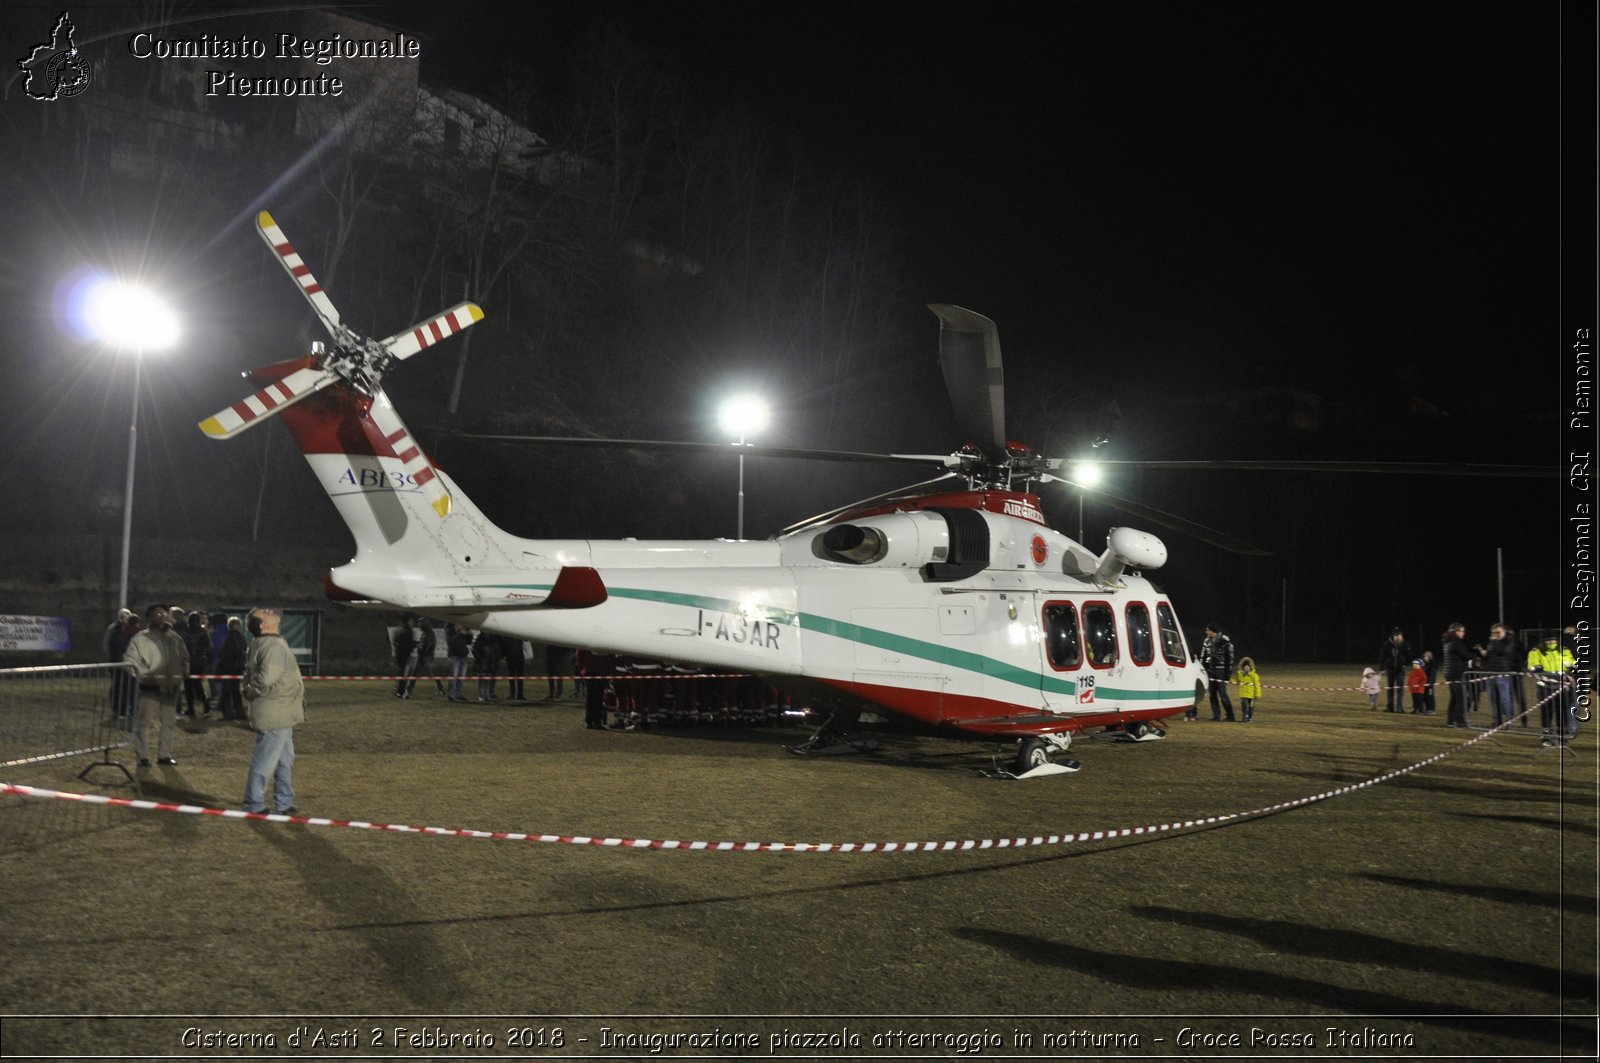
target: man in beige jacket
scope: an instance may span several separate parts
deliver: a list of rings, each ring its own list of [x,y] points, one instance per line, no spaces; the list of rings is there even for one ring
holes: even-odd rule
[[[173,748],[176,694],[188,673],[189,655],[185,642],[172,628],[171,617],[167,606],[155,605],[147,609],[148,626],[132,637],[122,659],[133,666],[138,690],[138,705],[133,724],[132,738],[139,769],[151,768],[148,731],[159,724],[159,762],[163,765],[176,765]]]
[[[253,639],[248,649],[243,673],[242,692],[248,708],[248,717],[256,738],[242,805],[246,812],[266,812],[266,782],[273,779],[274,810],[280,814],[296,815],[291,775],[294,758],[293,727],[304,720],[304,684],[294,654],[280,634],[281,610],[256,607],[247,616],[247,628]]]

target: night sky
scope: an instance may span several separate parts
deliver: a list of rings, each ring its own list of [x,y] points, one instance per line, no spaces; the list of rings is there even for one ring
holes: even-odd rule
[[[983,312],[999,323],[1009,368],[1128,378],[1211,375],[1224,382],[1293,383],[1319,390],[1388,386],[1414,372],[1429,395],[1450,399],[1486,386],[1513,386],[1522,400],[1538,401],[1526,375],[1502,371],[1535,351],[1553,324],[1558,264],[1556,195],[1559,13],[1556,3],[1093,3],[939,6],[903,3],[600,3],[531,3],[514,15],[449,6],[371,8],[430,35],[429,67],[491,86],[499,73],[485,38],[518,40],[558,78],[562,45],[603,19],[620,23],[638,40],[672,55],[708,96],[742,98],[836,161],[875,179],[904,212],[925,301],[952,301]]]
[[[1042,395],[1062,396],[1051,431],[1109,397],[1128,412],[1197,397],[1184,419],[1137,417],[1101,453],[1120,459],[1295,458],[1557,464],[1560,393],[1550,366],[1560,345],[1562,5],[1552,2],[1125,3],[1001,4],[561,1],[515,5],[379,3],[346,9],[423,35],[423,78],[493,96],[510,66],[557,86],[585,35],[611,25],[675,64],[693,96],[746,105],[807,154],[871,182],[901,220],[911,298],[964,305],[998,322],[1013,410]],[[1223,476],[1202,481],[1132,473],[1115,489],[1265,544],[1283,560],[1248,570],[1180,538],[1170,582],[1214,610],[1247,583],[1260,599],[1238,611],[1265,628],[1274,609],[1268,588],[1314,569],[1340,571],[1337,607],[1379,636],[1393,622],[1425,630],[1461,613],[1482,629],[1493,618],[1493,551],[1504,547],[1523,596],[1509,605],[1531,623],[1553,616],[1555,533],[1526,517],[1555,507],[1552,483],[1328,479]],[[1280,451],[1283,441],[1236,423],[1219,398],[1256,387],[1306,388],[1344,418]],[[926,360],[895,386],[907,398],[905,450],[958,445],[936,373],[937,324],[928,314]],[[756,535],[804,516],[751,494]],[[46,26],[59,9],[30,5],[7,16],[12,24]],[[1065,531],[1071,502],[1047,506]],[[1371,580],[1380,586],[1367,613],[1358,606]],[[1065,445],[1052,435],[1024,440],[1045,449]],[[1389,415],[1422,404],[1438,417]],[[187,430],[197,412],[185,408],[173,431]],[[1116,520],[1091,506],[1091,526]]]
[[[563,44],[605,20],[674,58],[708,97],[740,99],[820,152],[877,182],[906,222],[918,302],[952,301],[994,318],[1004,347],[1013,429],[1034,393],[1063,394],[1069,426],[1077,393],[1088,406],[1110,395],[1126,412],[1181,396],[1222,396],[1257,387],[1305,388],[1341,414],[1320,432],[1286,442],[1202,405],[1180,420],[1137,418],[1099,453],[1121,459],[1262,458],[1556,464],[1560,395],[1552,367],[1559,340],[1561,8],[1558,4],[1355,2],[1332,3],[800,4],[535,4],[510,23],[499,13],[393,7],[394,20],[431,34],[434,70],[475,71],[490,92],[494,62],[466,44],[509,28],[557,78]],[[1264,545],[1278,560],[1246,564],[1177,535],[1167,582],[1242,628],[1276,628],[1289,582],[1302,586],[1294,615],[1320,610],[1350,617],[1351,654],[1398,622],[1425,640],[1458,616],[1485,627],[1498,608],[1497,549],[1512,623],[1545,623],[1555,616],[1555,483],[1427,478],[1129,474],[1110,488]],[[926,402],[929,427],[949,431],[937,390],[907,388]],[[1074,533],[1075,505],[1046,491],[1047,513]],[[1090,539],[1124,517],[1090,503]],[[1058,439],[1022,438],[1047,451]]]

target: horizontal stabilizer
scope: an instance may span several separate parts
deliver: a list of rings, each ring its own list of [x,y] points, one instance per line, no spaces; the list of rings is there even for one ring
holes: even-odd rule
[[[550,609],[585,609],[600,605],[608,599],[609,593],[597,569],[585,566],[563,567],[543,597],[534,596],[542,588],[524,583],[512,585],[486,584],[470,588],[464,594],[462,587],[424,587],[385,575],[374,579],[347,566],[324,577],[324,590],[331,601],[358,606],[386,602],[388,607],[442,615],[477,615]]]

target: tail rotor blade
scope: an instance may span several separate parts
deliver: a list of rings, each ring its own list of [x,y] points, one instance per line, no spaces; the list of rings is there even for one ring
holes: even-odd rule
[[[200,430],[215,439],[230,438],[284,408],[319,391],[337,379],[333,374],[319,368],[307,367],[295,371],[272,383],[237,403],[220,411],[199,423]]]
[[[485,311],[470,301],[464,302],[383,341],[381,345],[392,356],[402,360],[459,332],[483,319]]]
[[[441,518],[448,516],[451,506],[451,496],[424,453],[412,437],[385,395],[380,390],[374,397],[369,416],[382,433],[406,473],[418,486],[427,502]]]
[[[258,231],[300,289],[331,336],[337,340],[342,339],[345,331],[339,313],[306,264],[269,213],[264,210],[258,213],[257,222]]]

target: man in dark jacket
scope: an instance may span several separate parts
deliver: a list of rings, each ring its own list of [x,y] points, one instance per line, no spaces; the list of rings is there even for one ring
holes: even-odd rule
[[[124,608],[119,611],[117,619],[106,629],[103,639],[103,657],[106,661],[120,664],[123,660],[131,638],[141,630],[139,620],[131,610]],[[112,672],[111,701],[113,710],[118,719],[131,719],[135,712],[138,694],[138,685],[126,670],[117,670]]]
[[[411,677],[406,685],[406,694],[408,698],[415,689],[417,675],[426,675],[435,682],[437,696],[444,697],[446,693],[445,686],[435,675],[435,665],[437,646],[437,634],[433,628],[431,618],[421,617],[417,623],[417,637],[415,657],[409,674]]]
[[[187,616],[182,634],[189,652],[189,675],[184,684],[184,695],[187,705],[185,715],[196,719],[195,700],[198,695],[202,708],[201,715],[208,716],[212,713],[212,704],[206,693],[204,682],[200,677],[208,672],[211,648],[211,636],[205,625],[205,617],[198,611],[192,611]]]
[[[410,615],[401,618],[401,625],[392,632],[392,642],[395,664],[396,687],[392,696],[405,700],[409,695],[409,677],[414,663],[417,640]]]
[[[225,634],[222,648],[217,659],[217,673],[231,678],[222,678],[219,699],[220,708],[225,720],[243,721],[247,719],[242,699],[241,679],[247,656],[247,646],[241,618],[228,616],[225,620]]]
[[[1498,623],[1490,627],[1491,638],[1485,650],[1483,670],[1494,674],[1488,683],[1495,728],[1511,720],[1516,714],[1513,700],[1515,675],[1521,668],[1522,662],[1515,636],[1504,624]]]
[[[1474,652],[1465,642],[1465,627],[1458,622],[1450,624],[1443,636],[1441,658],[1441,675],[1449,688],[1446,727],[1468,728],[1466,717],[1467,701],[1463,678]]]
[[[1228,682],[1232,674],[1234,659],[1234,649],[1229,637],[1221,633],[1216,623],[1206,625],[1200,663],[1208,678],[1209,698],[1213,714],[1212,721],[1221,721],[1225,717],[1230,723],[1236,719],[1228,689]]]
[[[463,702],[467,700],[464,694],[463,685],[471,657],[472,647],[472,632],[468,629],[459,627],[453,623],[446,623],[446,644],[450,678],[447,694],[447,699],[452,702]]]
[[[506,664],[508,678],[507,691],[507,700],[526,701],[524,684],[524,677],[527,669],[525,644],[521,636],[501,636],[501,655]]]
[[[1405,695],[1404,679],[1414,655],[1401,630],[1397,626],[1379,651],[1378,671],[1387,678],[1387,703],[1386,712],[1403,712],[1403,699]]]

